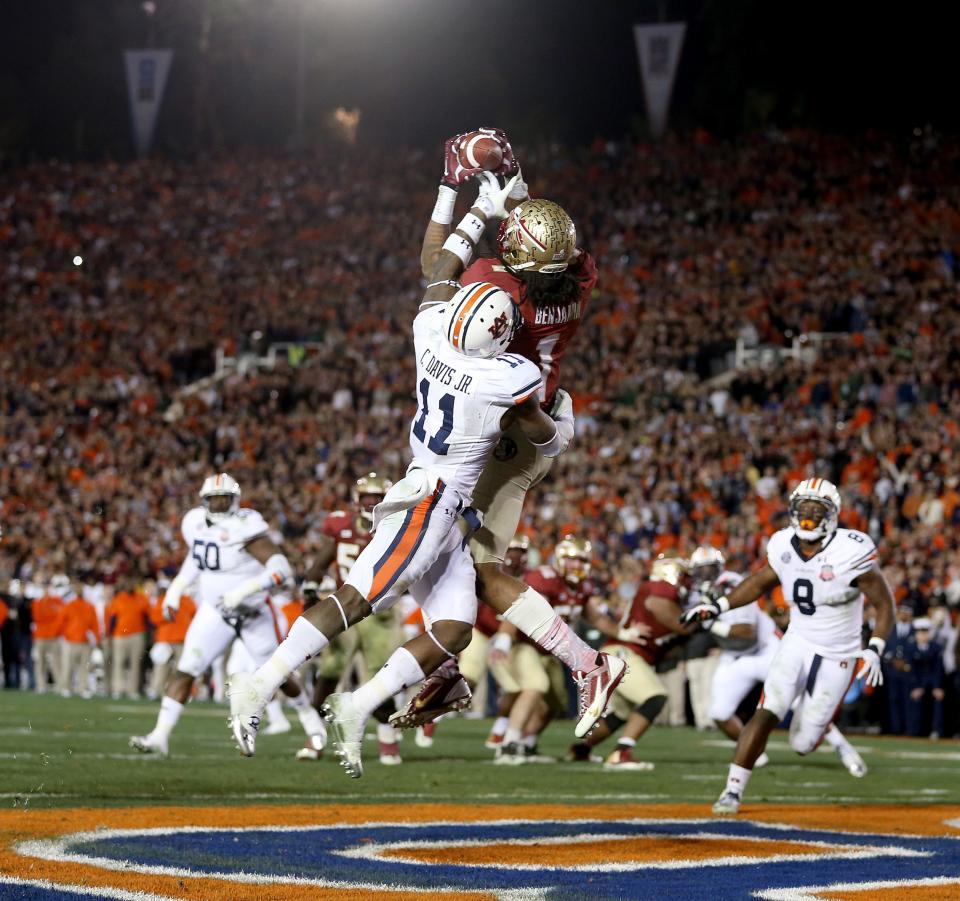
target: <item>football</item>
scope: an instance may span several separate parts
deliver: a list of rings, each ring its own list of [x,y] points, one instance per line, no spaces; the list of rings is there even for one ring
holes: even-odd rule
[[[502,163],[503,155],[501,146],[494,138],[482,132],[471,132],[464,137],[460,144],[458,154],[460,164],[465,168],[479,168],[489,171],[495,170]]]

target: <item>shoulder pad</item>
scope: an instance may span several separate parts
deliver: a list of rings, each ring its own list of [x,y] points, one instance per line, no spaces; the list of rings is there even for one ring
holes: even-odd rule
[[[183,517],[181,523],[181,532],[186,539],[188,533],[202,527],[206,524],[206,515],[203,507],[195,507],[188,511]]]

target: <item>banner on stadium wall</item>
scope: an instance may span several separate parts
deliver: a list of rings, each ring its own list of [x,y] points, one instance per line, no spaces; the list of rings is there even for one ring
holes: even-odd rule
[[[654,137],[659,138],[665,133],[673,84],[682,47],[686,26],[685,22],[634,25],[634,30],[650,129]]]
[[[141,156],[146,154],[151,146],[157,118],[174,52],[169,49],[148,49],[144,50],[127,50],[123,52],[129,96],[134,142],[137,154]]]

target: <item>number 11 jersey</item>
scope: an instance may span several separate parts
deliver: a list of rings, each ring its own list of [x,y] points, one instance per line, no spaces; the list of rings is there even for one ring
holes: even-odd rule
[[[410,443],[414,459],[459,493],[465,505],[469,503],[481,472],[503,432],[501,422],[506,411],[536,395],[542,384],[541,372],[531,361],[514,354],[504,354],[490,359],[469,357],[456,351],[448,341],[443,327],[445,304],[438,304],[426,308],[416,316],[413,327],[417,370],[417,397],[419,408],[411,425]],[[494,323],[476,322],[471,327],[499,327]]]
[[[822,657],[839,659],[853,656],[861,650],[863,598],[851,583],[876,566],[877,552],[871,537],[859,531],[839,528],[823,544],[820,550],[808,559],[802,554],[799,540],[790,528],[777,531],[770,539],[767,546],[768,561],[780,580],[784,597],[792,605],[788,635],[795,634],[805,639]]]

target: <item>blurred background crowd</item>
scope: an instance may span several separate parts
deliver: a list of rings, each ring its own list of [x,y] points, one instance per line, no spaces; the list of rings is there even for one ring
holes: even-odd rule
[[[517,149],[533,194],[560,201],[576,221],[581,244],[597,258],[601,278],[560,378],[576,399],[577,439],[527,505],[522,526],[544,559],[567,532],[592,540],[596,570],[610,595],[628,596],[656,554],[710,543],[725,550],[729,568],[747,572],[762,559],[766,535],[785,524],[786,496],[796,481],[814,474],[835,480],[845,500],[841,523],[871,533],[899,604],[897,635],[888,648],[886,701],[871,705],[868,720],[892,731],[955,733],[958,689],[956,623],[960,600],[960,219],[956,180],[960,144],[927,131],[902,139],[873,132],[848,139],[805,131],[756,133],[728,143],[701,131],[657,145],[599,141],[583,149],[547,144]],[[6,687],[89,691],[77,674],[94,644],[108,650],[105,691],[134,694],[144,691],[142,663],[159,624],[157,598],[185,555],[178,526],[208,472],[227,470],[277,531],[295,565],[303,565],[327,512],[347,505],[353,479],[373,469],[392,478],[402,473],[414,400],[409,325],[420,294],[419,245],[440,172],[434,156],[343,148],[310,155],[116,163],[48,163],[9,168],[0,175],[0,455],[2,650]],[[293,343],[272,368],[250,367],[185,395],[183,387],[212,373],[216,350],[234,358],[280,341]],[[766,366],[732,367],[739,348],[801,349]],[[918,727],[907,716],[920,688],[924,714]]]

